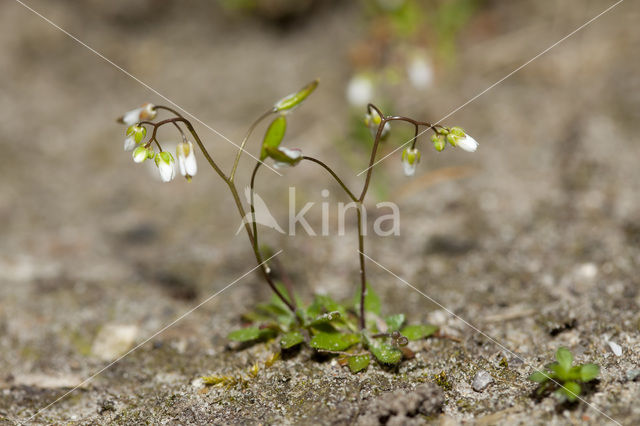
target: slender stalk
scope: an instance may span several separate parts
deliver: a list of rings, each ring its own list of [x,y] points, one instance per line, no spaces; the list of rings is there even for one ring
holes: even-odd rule
[[[155,109],[163,109],[171,112],[177,116],[154,123],[149,121],[144,121],[139,124],[147,124],[153,126],[153,131],[150,140],[155,140],[158,128],[165,124],[181,122],[185,125],[191,134],[210,165],[219,176],[224,180],[233,196],[237,209],[243,221],[245,220],[246,214],[238,193],[237,189],[231,178],[226,176],[222,170],[215,162],[208,152],[199,136],[190,122],[179,113],[171,108],[163,106],[156,106]],[[245,221],[245,229],[253,249],[257,261],[260,266],[264,277],[271,289],[291,311],[298,319],[297,310],[293,296],[291,302],[280,292],[271,278],[254,241],[254,234],[249,224]],[[252,125],[252,129],[267,115],[263,114],[263,116]],[[245,140],[252,133],[249,131]],[[237,159],[234,168],[237,166]]]
[[[309,156],[303,156],[301,159],[310,161],[320,165],[327,171],[331,174],[331,175],[353,201],[357,202],[358,200],[352,192],[348,188],[345,184],[330,167],[320,160]]]
[[[241,155],[248,140],[250,136],[258,124],[264,119],[273,113],[274,109],[272,108],[265,112],[254,121],[249,128],[242,142],[238,151],[230,174],[229,179],[233,183],[235,175],[240,159]]]
[[[362,214],[361,210],[362,204],[358,201],[357,209],[358,231],[359,256],[360,266],[361,291],[360,304],[360,326],[361,330],[364,330],[366,326],[365,313],[365,300],[367,291],[366,280],[365,260],[364,253],[364,242],[362,218]]]

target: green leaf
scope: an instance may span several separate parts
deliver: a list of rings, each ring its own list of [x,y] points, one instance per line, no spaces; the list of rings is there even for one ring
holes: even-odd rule
[[[268,149],[277,149],[284,137],[286,129],[286,119],[284,115],[280,115],[272,121],[267,130],[263,139],[262,147],[260,156],[260,160],[264,160],[268,155]]]
[[[581,388],[579,384],[570,380],[569,382],[564,383],[563,387],[560,389],[567,399],[571,402],[575,401],[581,393]]]
[[[248,327],[243,329],[235,330],[228,334],[227,338],[232,341],[245,342],[257,339],[261,337],[261,330],[257,327]]]
[[[370,285],[371,284],[366,284],[366,291],[364,303],[364,307],[366,311],[374,313],[378,316],[380,314],[381,306],[380,298]],[[361,293],[359,289],[354,300],[354,304],[358,312],[360,308],[360,301]]]
[[[408,338],[410,340],[419,340],[430,336],[434,334],[438,330],[438,326],[427,324],[422,325],[410,325],[405,327],[401,330],[401,334]]]
[[[297,106],[301,103],[315,90],[319,83],[318,80],[314,80],[314,81],[308,84],[297,92],[289,95],[283,98],[277,102],[274,106],[275,111],[282,111],[291,109]]]
[[[299,344],[304,341],[304,336],[298,331],[293,331],[283,335],[280,341],[280,344],[283,349],[287,349]]]
[[[594,379],[599,375],[600,369],[598,365],[592,364],[585,364],[580,367],[580,379],[582,382],[586,382],[590,381]]]
[[[315,318],[326,312],[331,312],[338,311],[343,318],[346,313],[346,308],[336,302],[327,295],[315,295],[313,303],[308,307],[307,311],[307,315],[311,318]]]
[[[400,362],[402,358],[402,352],[398,349],[390,344],[384,343],[379,343],[381,344],[374,345],[369,348],[374,355],[381,363],[388,364],[396,364]]]
[[[356,373],[363,370],[367,368],[370,362],[370,357],[367,353],[363,355],[353,356],[349,357],[348,362],[349,367],[352,373]]]
[[[404,324],[405,320],[405,315],[403,314],[396,314],[394,315],[388,316],[385,320],[386,323],[388,327],[388,332],[396,331],[400,329],[400,327]]]
[[[321,315],[316,318],[316,319],[312,321],[310,325],[313,327],[316,327],[321,324],[326,324],[340,319],[341,317],[340,313],[337,311],[332,311],[334,312],[329,312]]]
[[[333,351],[342,351],[359,342],[359,337],[355,334],[330,333],[324,332],[319,332],[310,340],[310,346],[316,349],[319,349]]]
[[[570,370],[573,362],[573,357],[571,353],[568,349],[564,347],[560,347],[556,353],[556,358],[560,366],[565,370]]]
[[[534,373],[529,376],[529,381],[530,380],[537,383],[543,383],[549,380],[549,375],[545,374],[541,371],[535,371]]]

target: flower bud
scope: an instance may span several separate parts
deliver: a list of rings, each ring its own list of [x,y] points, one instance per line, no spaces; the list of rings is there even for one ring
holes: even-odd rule
[[[275,161],[274,166],[277,170],[285,167],[296,166],[302,159],[302,150],[294,148],[292,149],[284,147],[273,148],[269,147],[266,149],[269,157],[270,157]]]
[[[403,150],[402,157],[402,161],[404,173],[407,176],[413,176],[415,173],[418,162],[419,163],[421,155],[420,151],[418,149],[409,147]]]
[[[176,152],[178,160],[179,169],[182,176],[183,176],[190,181],[193,176],[197,173],[197,166],[196,159],[192,143],[189,141],[179,143],[176,148]]]
[[[133,160],[133,161],[137,163],[141,163],[145,161],[149,156],[149,153],[147,148],[143,146],[139,146],[134,149],[132,154]]]
[[[441,135],[433,134],[431,138],[431,140],[433,143],[435,149],[440,152],[444,150],[446,143],[444,137]]]
[[[164,151],[159,153],[155,157],[155,163],[158,168],[161,179],[164,182],[170,182],[175,176],[175,162],[173,157],[168,151]]]
[[[364,121],[365,125],[369,128],[371,134],[375,138],[380,124],[382,121],[382,119],[376,110],[372,109],[370,113],[365,114],[365,118]],[[390,123],[386,122],[381,133],[381,139],[385,137],[388,133],[390,129]]]
[[[465,133],[460,127],[454,127],[450,129],[449,134],[447,134],[447,140],[452,146],[456,146],[468,152],[475,152],[479,145],[475,139]]]
[[[126,138],[124,142],[124,150],[129,151],[133,150],[137,144],[138,144],[143,140],[146,135],[146,131],[145,127],[132,125],[127,130],[126,134]]]
[[[140,107],[125,113],[122,117],[118,118],[118,122],[125,124],[129,126],[133,125],[145,120],[153,120],[157,114],[157,112],[154,105],[150,103],[145,103]]]

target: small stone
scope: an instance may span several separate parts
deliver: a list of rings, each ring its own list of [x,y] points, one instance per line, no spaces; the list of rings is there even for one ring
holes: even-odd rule
[[[612,341],[607,341],[607,343],[609,347],[616,357],[617,356],[621,356],[622,354],[622,347],[616,343]]]
[[[472,387],[474,391],[478,392],[482,392],[488,385],[494,381],[492,377],[487,371],[481,370],[475,376],[472,382]]]
[[[626,376],[627,380],[631,381],[635,381],[639,379],[640,379],[640,369],[631,369],[633,370],[629,370],[626,372]]]
[[[93,354],[102,360],[109,361],[114,359],[123,354],[131,347],[135,340],[138,331],[138,327],[133,325],[105,324],[100,331],[93,342],[92,349]]]

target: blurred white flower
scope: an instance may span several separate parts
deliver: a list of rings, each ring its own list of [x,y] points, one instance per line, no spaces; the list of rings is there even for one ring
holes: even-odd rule
[[[346,92],[347,99],[350,104],[357,107],[366,105],[373,99],[373,84],[370,78],[364,75],[356,75],[351,78],[348,84]]]
[[[175,175],[175,162],[173,157],[168,151],[164,151],[159,153],[155,156],[155,162],[159,172],[161,180],[164,182],[169,182],[174,179]]]
[[[196,175],[197,171],[197,164],[194,150],[193,145],[190,141],[186,142],[182,142],[177,145],[176,150],[178,161],[179,168],[181,175],[185,177],[189,180]]]
[[[124,151],[131,151],[136,147],[136,143],[134,137],[132,136],[127,136],[124,141]]]
[[[426,89],[432,85],[434,75],[432,65],[426,56],[420,55],[415,55],[411,60],[407,67],[407,72],[409,80],[416,89]]]
[[[118,122],[131,126],[140,122],[144,120],[152,120],[157,114],[157,112],[154,105],[150,103],[145,103],[140,107],[133,110],[129,111],[119,118]]]

